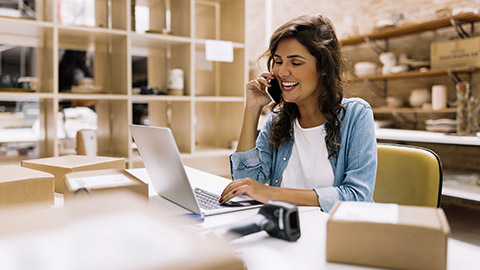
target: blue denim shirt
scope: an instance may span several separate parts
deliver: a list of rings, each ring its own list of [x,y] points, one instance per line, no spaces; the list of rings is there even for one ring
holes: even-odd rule
[[[364,201],[373,202],[373,194],[375,182],[377,163],[377,149],[374,125],[373,113],[369,104],[360,98],[346,98],[341,101],[345,109],[345,113],[341,127],[341,138],[337,156],[330,158],[330,161],[334,175],[334,181],[333,186],[315,188],[320,206],[323,211],[329,212],[337,201]],[[270,134],[270,125],[275,114],[268,115],[268,120],[258,136],[256,142],[256,147],[244,152],[236,152],[230,155],[231,176],[235,180],[249,177],[258,181],[272,186],[279,187],[281,183],[283,173],[288,163],[294,143],[293,139],[283,144],[274,152],[269,144]]]

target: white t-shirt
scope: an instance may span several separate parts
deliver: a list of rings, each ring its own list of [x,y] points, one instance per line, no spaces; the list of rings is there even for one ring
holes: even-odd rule
[[[333,186],[334,176],[330,162],[328,158],[328,154],[325,140],[326,132],[323,125],[311,128],[302,128],[297,118],[294,124],[294,143],[290,159],[283,173],[283,179],[281,185],[283,187],[302,189],[311,189],[320,187]]]

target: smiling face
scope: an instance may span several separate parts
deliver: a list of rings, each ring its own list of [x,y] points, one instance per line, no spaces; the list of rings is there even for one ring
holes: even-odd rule
[[[320,81],[321,76],[316,67],[316,58],[310,54],[306,47],[293,38],[281,40],[278,45],[274,55],[272,71],[281,86],[283,99],[287,102],[296,103],[299,107],[308,106],[313,106],[318,107],[318,98],[322,92],[322,87]]]

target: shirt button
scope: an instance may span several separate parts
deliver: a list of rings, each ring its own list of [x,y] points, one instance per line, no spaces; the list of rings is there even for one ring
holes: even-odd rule
[[[283,161],[286,161],[286,157],[285,158],[284,156]]]
[[[274,181],[276,182],[277,183],[278,183],[278,179]]]

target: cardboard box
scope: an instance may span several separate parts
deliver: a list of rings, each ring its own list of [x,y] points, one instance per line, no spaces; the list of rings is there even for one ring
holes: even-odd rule
[[[70,155],[68,156],[55,157],[49,158],[45,158],[30,160],[26,160],[22,161],[22,166],[33,169],[50,173],[54,175],[55,181],[55,192],[63,193],[64,184],[64,180],[63,178],[65,174],[75,172],[92,170],[109,169],[125,169],[125,162],[123,158],[102,157],[98,156],[90,156]]]
[[[339,202],[333,207],[327,226],[327,261],[397,269],[447,269],[447,243],[450,230],[448,222],[442,209],[438,208],[411,206],[405,206],[394,204],[385,204],[354,202]]]
[[[224,269],[245,270],[242,260],[233,255],[233,248],[220,239],[206,238],[198,234],[194,234],[185,219],[175,218],[164,209],[153,206],[133,193],[113,192],[93,197],[89,200],[72,200],[68,207],[38,211],[31,211],[25,208],[12,210],[8,208],[0,213],[0,269],[128,269],[149,270],[153,269],[164,270],[220,270]]]
[[[54,204],[54,178],[51,174],[13,165],[9,165],[7,166],[0,166],[0,207],[13,206],[27,204],[36,204],[47,207]]]
[[[124,170],[122,169],[108,169],[106,170],[100,170],[80,172],[71,173],[64,175],[64,197],[65,201],[69,200],[75,197],[83,197],[92,195],[94,196],[108,192],[121,191],[129,191],[134,192],[142,196],[148,200],[149,196],[148,191],[148,184]],[[77,194],[74,193],[78,190]]]
[[[446,41],[433,42],[431,43],[430,54],[431,70],[439,69],[443,69],[470,66],[480,66],[480,36],[464,39],[458,39]]]

